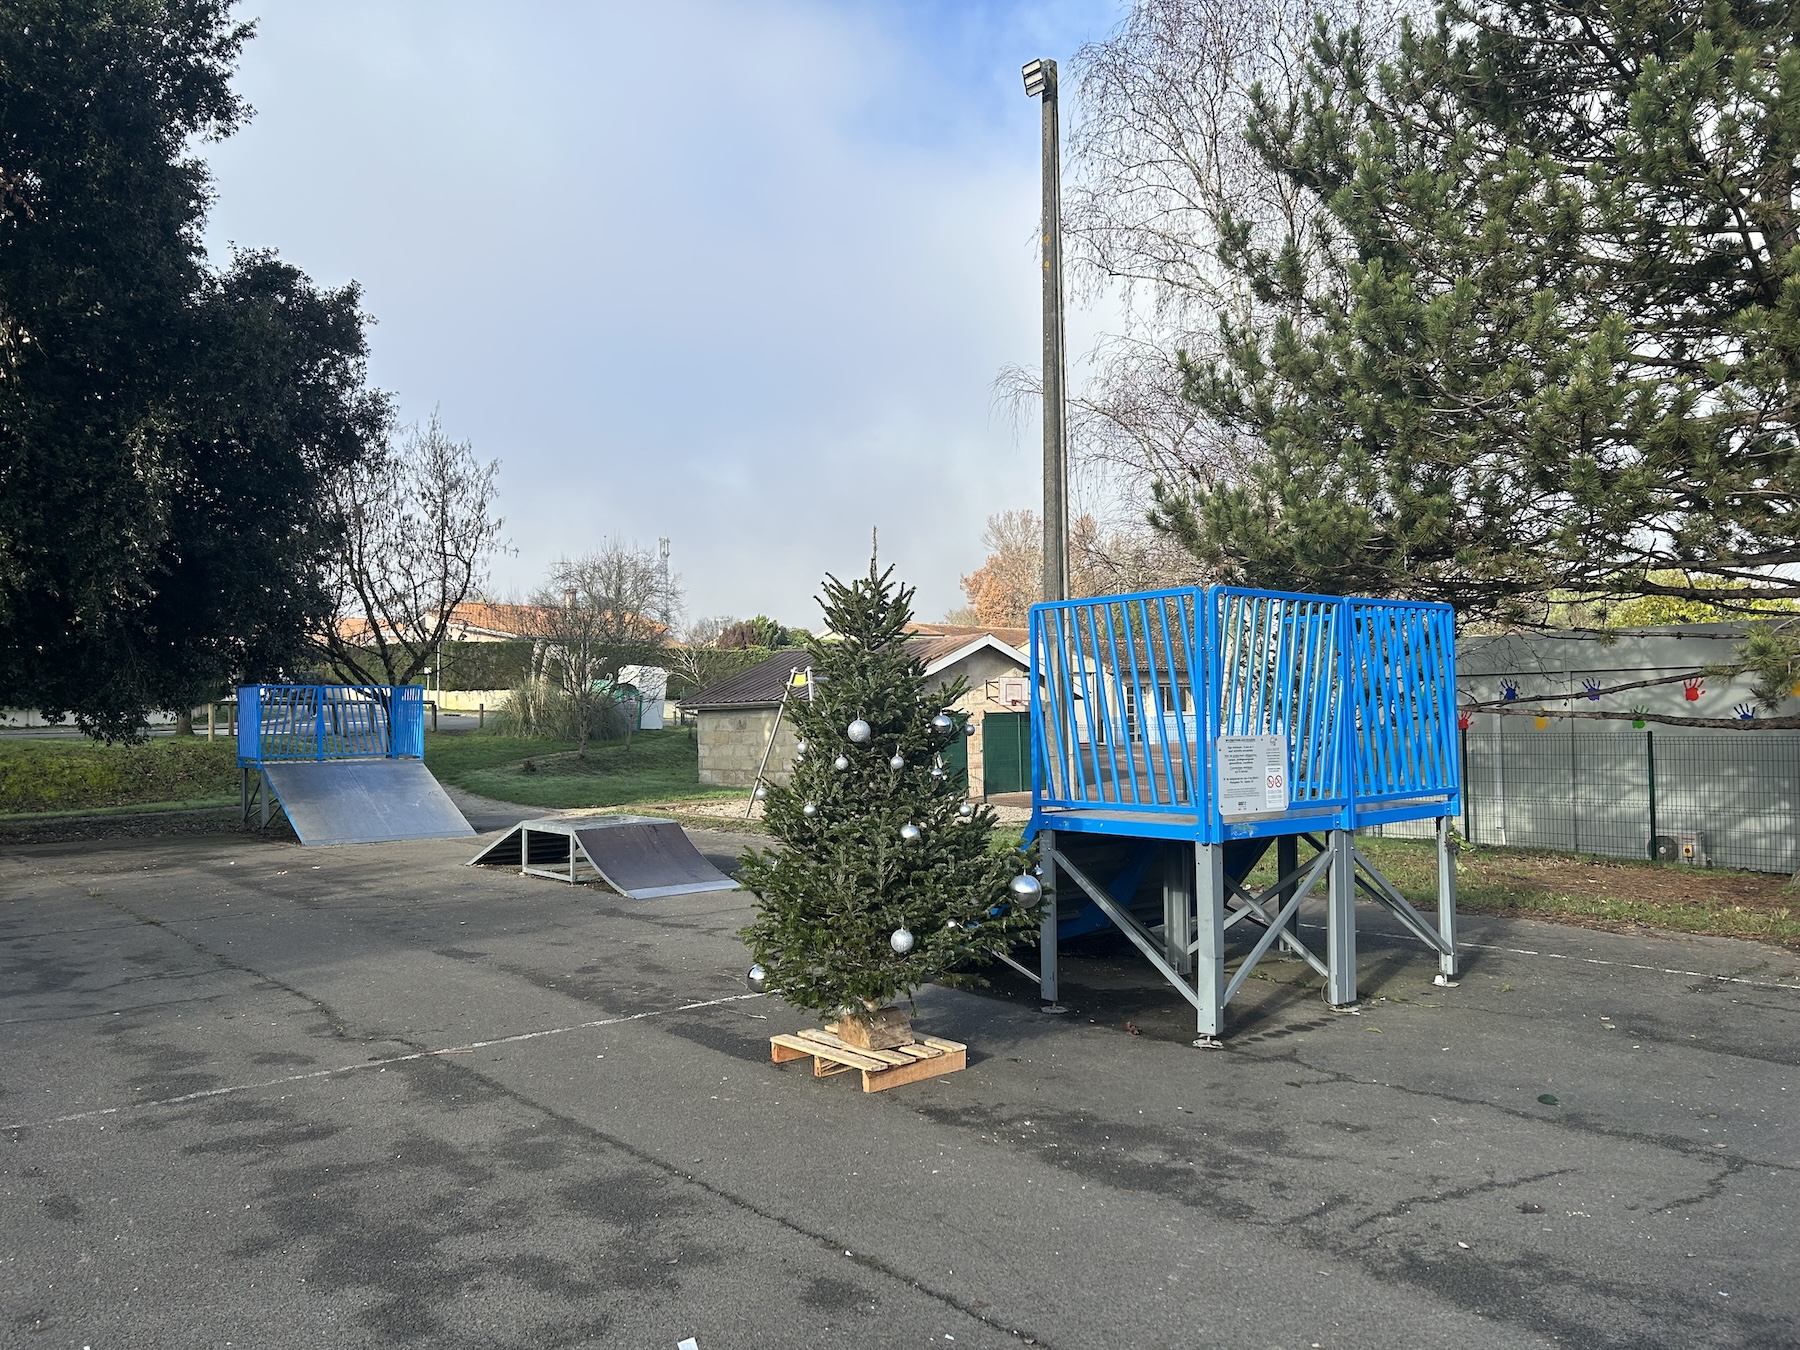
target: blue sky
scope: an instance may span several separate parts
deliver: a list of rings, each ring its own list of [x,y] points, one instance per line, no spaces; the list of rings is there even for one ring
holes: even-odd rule
[[[1034,505],[1039,490],[1036,425],[1016,432],[992,403],[991,382],[1004,363],[1037,363],[1037,104],[1023,97],[1018,66],[1039,54],[1065,59],[1120,18],[1116,0],[1051,3],[678,3],[638,5],[263,0],[240,9],[259,23],[237,81],[257,115],[234,139],[206,149],[217,183],[208,244],[273,247],[325,285],[356,279],[373,316],[371,379],[397,395],[405,421],[439,410],[447,430],[501,461],[501,506],[516,553],[496,566],[494,590],[528,592],[557,554],[578,553],[615,534],[649,543],[669,535],[692,615],[764,612],[812,627],[819,576],[865,565],[871,525],[931,619],[962,600],[956,578],[979,564],[982,522],[997,509]]]

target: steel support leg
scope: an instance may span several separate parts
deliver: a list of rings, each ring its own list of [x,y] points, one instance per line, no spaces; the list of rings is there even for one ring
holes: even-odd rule
[[[1447,980],[1455,978],[1458,972],[1458,959],[1456,953],[1456,844],[1449,817],[1439,817],[1436,823],[1438,874],[1438,931],[1449,951],[1440,953],[1440,973]]]
[[[1356,883],[1353,836],[1348,830],[1334,830],[1329,833],[1327,847],[1331,854],[1329,884],[1327,935],[1327,962],[1329,972],[1325,994],[1326,1002],[1337,1007],[1353,1004],[1357,1001],[1355,906]]]
[[[1227,891],[1224,870],[1224,851],[1221,845],[1195,843],[1194,850],[1196,951],[1194,961],[1198,1035],[1201,1042],[1216,1042],[1222,1030],[1225,955],[1224,914]]]
[[[1192,967],[1190,948],[1192,942],[1193,906],[1191,845],[1183,841],[1175,841],[1166,846],[1164,856],[1164,943],[1166,960],[1181,974],[1191,973]]]
[[[1298,837],[1290,834],[1278,836],[1276,843],[1277,855],[1277,877],[1288,877],[1294,874],[1298,867]],[[1282,888],[1276,898],[1275,911],[1279,912],[1293,896],[1297,882],[1291,882]],[[1298,940],[1298,913],[1297,910],[1289,929]]]
[[[1043,875],[1042,881],[1047,894],[1040,907],[1040,996],[1044,1005],[1053,1009],[1058,1002],[1058,912],[1060,907],[1057,895],[1057,872],[1055,860],[1056,833],[1046,829],[1037,835]]]
[[[271,788],[266,776],[259,767],[257,771],[258,775],[258,793],[260,805],[260,827],[266,829],[268,825],[270,816],[270,804]]]

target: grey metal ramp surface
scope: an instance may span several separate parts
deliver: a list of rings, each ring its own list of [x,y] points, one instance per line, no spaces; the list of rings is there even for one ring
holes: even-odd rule
[[[611,816],[548,818],[521,822],[481,851],[469,864],[515,866],[525,873],[573,883],[583,879],[578,865],[584,863],[612,889],[635,899],[739,888],[738,883],[705,860],[675,821],[665,818],[622,815]]]
[[[264,762],[261,769],[301,843],[310,846],[470,836],[475,832],[420,760],[384,759]]]

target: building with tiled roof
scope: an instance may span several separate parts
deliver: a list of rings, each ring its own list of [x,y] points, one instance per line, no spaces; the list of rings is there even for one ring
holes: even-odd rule
[[[969,687],[954,709],[967,713],[976,730],[973,737],[953,747],[946,761],[959,770],[966,766],[972,796],[1022,790],[1029,785],[1027,660],[1023,650],[986,630],[947,625],[914,625],[905,646],[940,687],[962,678]],[[783,698],[806,698],[811,659],[805,650],[780,651],[761,663],[682,700],[681,710],[694,718],[698,732],[700,782],[707,785],[752,787],[766,754],[768,780],[785,783],[791,770],[796,742],[791,723],[782,713]]]

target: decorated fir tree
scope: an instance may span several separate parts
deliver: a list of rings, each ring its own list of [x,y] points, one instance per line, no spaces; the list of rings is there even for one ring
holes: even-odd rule
[[[792,1004],[838,1016],[841,1031],[865,1044],[909,1037],[903,1019],[882,1005],[929,982],[970,982],[972,970],[1037,931],[1036,905],[1041,894],[1026,853],[995,847],[993,811],[970,803],[957,776],[945,767],[945,751],[966,730],[966,715],[949,710],[966,690],[962,682],[934,688],[904,645],[913,592],[871,563],[869,576],[847,585],[827,576],[821,601],[830,636],[808,642],[812,662],[808,689],[788,703],[801,746],[789,785],[768,787],[764,820],[783,848],[749,853],[741,861],[739,879],[759,896],[758,917],[742,934],[754,957],[752,984],[779,994]]]

